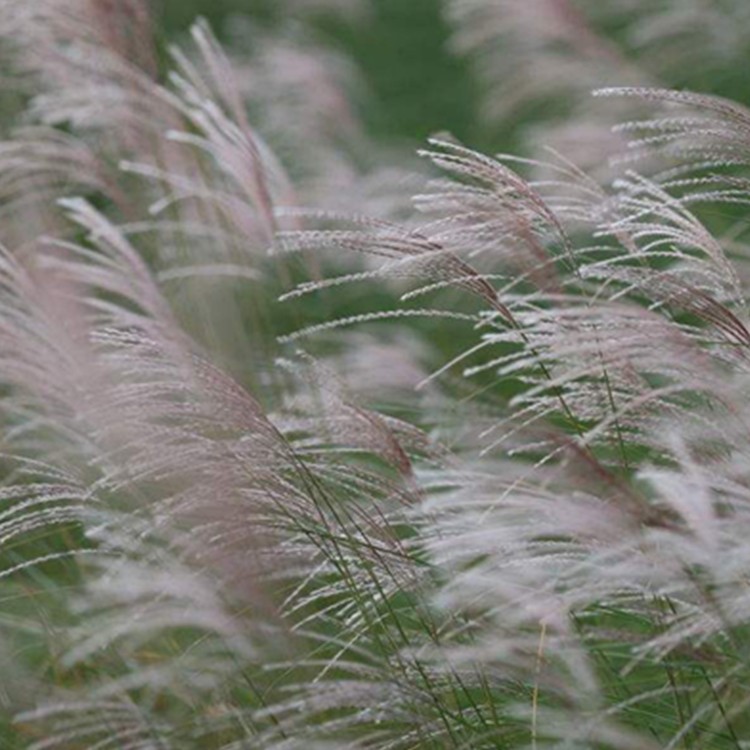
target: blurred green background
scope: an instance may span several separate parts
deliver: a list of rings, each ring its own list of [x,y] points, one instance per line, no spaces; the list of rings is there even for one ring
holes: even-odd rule
[[[367,92],[361,115],[372,134],[384,139],[403,140],[420,140],[437,131],[448,130],[461,139],[480,145],[487,140],[487,134],[478,131],[476,113],[478,92],[465,62],[452,55],[448,48],[448,29],[442,17],[440,0],[375,0],[370,3],[372,10],[366,18],[352,19],[338,12],[304,14],[304,21],[311,35],[320,39],[328,47],[339,50],[357,64]],[[168,36],[179,38],[198,15],[206,18],[220,38],[226,38],[233,15],[242,14],[261,26],[277,27],[296,19],[284,14],[285,5],[273,0],[162,0],[160,11],[163,29]]]

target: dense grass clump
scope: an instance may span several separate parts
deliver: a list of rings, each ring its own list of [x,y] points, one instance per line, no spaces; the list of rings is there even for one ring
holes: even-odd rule
[[[75,750],[537,748],[739,750],[750,746],[750,326],[745,212],[750,201],[750,109],[728,97],[750,57],[747,2],[687,3],[680,0],[444,0],[439,30],[451,38],[435,54],[484,101],[471,128],[485,145],[500,137],[524,155],[485,154],[443,133],[416,147],[383,137],[387,129],[367,116],[367,77],[345,53],[395,11],[388,1],[284,0],[254,18],[235,16],[222,47],[205,19],[172,46],[146,0],[0,0],[0,63],[9,87],[0,146],[0,345],[0,748]]]

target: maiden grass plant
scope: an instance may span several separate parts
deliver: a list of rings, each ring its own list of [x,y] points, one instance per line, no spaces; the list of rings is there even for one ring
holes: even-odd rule
[[[411,203],[394,153],[370,141],[347,97],[348,70],[337,56],[266,37],[250,58],[232,58],[199,20],[187,45],[164,49],[144,1],[30,0],[0,3],[4,66],[22,101],[0,146],[0,418],[3,430],[0,527],[0,747],[72,750],[538,748],[739,750],[750,746],[750,458],[748,278],[743,219],[750,194],[750,109],[719,96],[663,88],[685,44],[706,44],[722,33],[718,9],[694,30],[680,2],[528,3],[448,2],[458,47],[476,58],[493,98],[508,82],[488,81],[487,53],[517,71],[531,53],[536,66],[507,101],[487,101],[490,119],[555,93],[550,70],[576,92],[566,113],[523,137],[584,136],[603,126],[582,164],[554,148],[521,156],[482,154],[442,135],[422,148]],[[710,55],[712,69],[742,58],[744,37]],[[674,55],[669,66],[651,59],[659,38]],[[727,3],[726,15],[742,18],[744,3]],[[630,87],[587,89],[639,79]],[[334,13],[321,2],[305,12]]]

